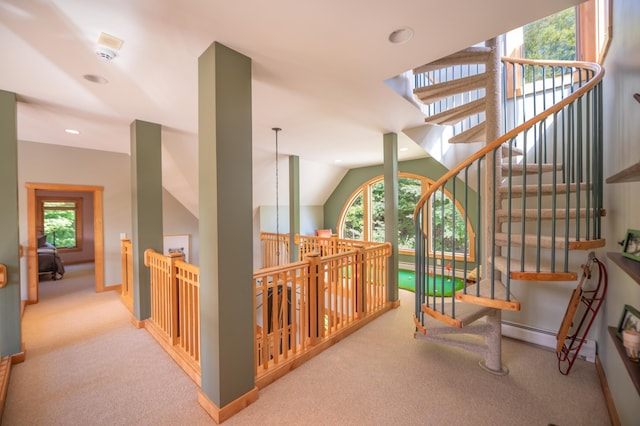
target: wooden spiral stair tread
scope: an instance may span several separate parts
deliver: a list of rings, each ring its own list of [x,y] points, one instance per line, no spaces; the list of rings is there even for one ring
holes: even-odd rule
[[[511,294],[507,299],[507,289],[502,283],[496,280],[493,286],[493,295],[491,281],[488,279],[484,279],[478,284],[471,285],[466,288],[466,293],[460,291],[455,294],[456,300],[469,303],[498,309],[516,311],[520,311],[520,303]]]
[[[541,264],[539,269],[533,262],[525,262],[522,268],[522,262],[518,259],[512,259],[510,263],[509,274],[511,279],[523,281],[575,281],[577,278],[577,273],[573,272],[568,272],[552,271],[549,265]],[[500,256],[496,256],[494,263],[494,267],[502,273],[507,274],[507,266],[509,263],[506,257]]]
[[[485,316],[492,311],[492,308],[485,306],[475,304],[463,303],[459,302],[455,303],[455,316],[453,310],[453,303],[445,298],[445,303],[441,302],[440,298],[436,297],[436,301],[430,300],[430,307],[423,304],[421,308],[424,313],[440,322],[444,323],[457,328],[462,328]]]

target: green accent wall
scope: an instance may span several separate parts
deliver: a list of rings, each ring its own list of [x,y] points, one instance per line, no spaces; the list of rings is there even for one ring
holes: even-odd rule
[[[202,392],[220,409],[254,389],[254,316],[252,300],[253,296],[253,262],[251,254],[253,249],[252,186],[252,136],[251,59],[215,42],[200,57],[198,63],[199,95],[199,184],[201,347]]]
[[[161,126],[157,124],[136,120],[130,124],[131,138],[131,175],[132,197],[132,234],[134,282],[134,314],[139,321],[150,317],[151,309],[150,281],[149,268],[144,265],[144,250],[152,249],[159,253],[163,253],[162,176],[161,143]]]
[[[21,337],[20,291],[20,277],[18,195],[17,118],[16,94],[0,90],[0,236],[0,262],[7,267],[7,285],[0,290],[0,352],[2,357],[22,352]]]

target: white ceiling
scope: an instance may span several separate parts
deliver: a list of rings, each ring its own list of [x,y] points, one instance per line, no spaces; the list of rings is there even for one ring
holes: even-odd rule
[[[382,163],[382,135],[387,132],[399,133],[400,159],[417,158],[426,154],[402,132],[423,124],[423,117],[418,109],[390,89],[383,81],[403,72],[574,4],[577,0],[539,0],[535,2],[506,0],[461,1],[409,0],[382,1],[346,0],[305,1],[295,0],[245,0],[227,1],[205,0],[1,0],[0,5],[0,88],[18,94],[18,139],[30,141],[129,153],[129,124],[136,119],[162,124],[165,168],[176,181],[170,189],[192,212],[197,204],[197,172],[192,165],[197,155],[197,62],[200,55],[215,40],[253,59],[253,130],[255,186],[264,185],[264,190],[254,189],[254,205],[270,204],[275,139],[272,127],[280,127],[279,148],[285,169],[287,154],[301,157],[303,204],[321,204],[348,168]],[[109,62],[96,55],[97,41],[101,31],[125,40],[117,57]],[[388,42],[388,35],[399,27],[411,27],[416,35],[408,43],[397,45]],[[106,77],[108,84],[101,85],[82,79],[86,73]],[[81,135],[66,134],[65,128],[79,129]],[[305,177],[305,170],[313,170],[313,177]]]

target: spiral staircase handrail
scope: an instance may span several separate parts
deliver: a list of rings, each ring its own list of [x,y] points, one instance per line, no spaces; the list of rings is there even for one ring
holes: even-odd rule
[[[463,170],[471,165],[491,152],[501,148],[504,143],[516,137],[546,119],[553,114],[560,111],[586,94],[602,81],[604,75],[604,71],[598,63],[574,61],[554,61],[532,60],[517,58],[503,58],[503,61],[519,64],[546,66],[569,67],[576,68],[580,71],[591,71],[594,73],[592,78],[570,95],[551,106],[534,117],[526,121],[487,145],[451,169],[433,184],[427,190],[418,201],[414,210],[414,220],[417,220],[420,211],[431,195],[446,184],[450,179],[456,176]]]

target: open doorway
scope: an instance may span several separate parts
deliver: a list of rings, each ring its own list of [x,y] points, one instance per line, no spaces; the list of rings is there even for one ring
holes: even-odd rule
[[[37,242],[38,214],[37,191],[55,191],[85,193],[91,193],[93,197],[93,231],[94,239],[93,243],[94,261],[95,287],[96,292],[104,292],[104,279],[103,224],[103,214],[102,197],[103,187],[97,186],[32,183],[27,183],[27,218],[28,238],[27,261],[27,304],[37,303],[39,298],[38,294],[39,290],[38,285],[39,281],[38,276]]]

